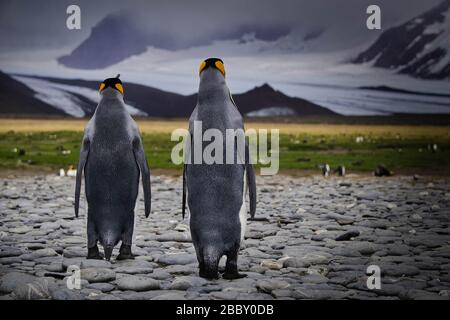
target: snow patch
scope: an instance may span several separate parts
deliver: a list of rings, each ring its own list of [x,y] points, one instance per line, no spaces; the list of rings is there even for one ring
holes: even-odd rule
[[[81,96],[92,102],[93,105],[99,103],[100,98],[98,91],[89,88],[77,86],[62,84],[46,80],[21,76],[13,76],[14,79],[24,84],[34,91],[36,91],[35,98],[40,100],[74,117],[82,117],[86,115],[85,111],[82,107],[84,103],[75,95]],[[125,105],[126,110],[132,115],[143,116],[147,115],[146,113],[130,105],[126,104]]]
[[[268,107],[270,108],[265,108],[254,111],[252,111],[246,114],[249,117],[268,117],[289,116],[296,116],[297,114],[294,110],[288,107]]]

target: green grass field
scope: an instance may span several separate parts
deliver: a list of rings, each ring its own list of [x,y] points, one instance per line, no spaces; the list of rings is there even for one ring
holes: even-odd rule
[[[414,173],[450,173],[450,131],[448,127],[398,126],[387,126],[313,125],[259,124],[250,123],[247,127],[262,128],[280,128],[280,169],[289,171],[316,170],[319,164],[328,163],[332,169],[339,165],[345,165],[348,172],[363,172],[373,171],[377,164],[383,164],[395,172]],[[78,121],[73,125],[63,125],[67,130],[52,131],[48,122],[39,123],[40,120],[33,120],[32,129],[28,130],[19,120],[9,120],[0,124],[0,169],[7,170],[55,170],[77,164],[80,143],[82,138],[82,127]],[[170,141],[170,131],[183,122],[157,122],[145,121],[140,123],[146,153],[152,169],[179,169],[182,167],[172,164],[170,157],[171,151],[176,142]],[[437,144],[439,151],[433,152],[427,147],[431,144]],[[356,137],[363,137],[364,142],[356,143]]]

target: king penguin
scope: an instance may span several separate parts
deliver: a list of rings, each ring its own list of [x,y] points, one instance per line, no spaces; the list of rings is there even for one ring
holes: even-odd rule
[[[245,200],[247,189],[249,189],[250,213],[254,218],[256,207],[256,187],[254,171],[249,159],[248,141],[245,141],[245,161],[228,164],[224,160],[222,164],[215,163],[209,164],[204,163],[196,164],[189,160],[184,166],[183,175],[183,190],[182,211],[184,216],[187,203],[190,214],[190,227],[192,239],[199,264],[199,276],[209,279],[218,279],[218,262],[224,254],[227,258],[223,279],[234,279],[247,276],[238,272],[237,262],[239,249],[245,233],[247,210]],[[200,80],[197,104],[189,120],[190,143],[189,150],[197,143],[201,143],[203,153],[204,147],[203,142],[195,141],[194,128],[194,122],[202,121],[202,134],[209,129],[219,130],[224,138],[223,150],[226,154],[226,129],[244,129],[243,119],[235,104],[225,81],[225,69],[222,59],[210,58],[201,63],[199,71]],[[237,145],[233,142],[235,158],[238,152]]]
[[[78,217],[82,173],[84,170],[85,186],[85,192],[88,205],[87,224],[88,259],[103,259],[97,245],[98,241],[103,247],[106,260],[110,260],[114,248],[121,240],[121,246],[117,260],[134,259],[131,249],[134,224],[134,212],[136,200],[138,194],[139,178],[141,173],[144,196],[145,208],[145,216],[148,217],[151,207],[150,172],[148,166],[141,139],[137,125],[125,108],[123,97],[124,93],[123,86],[119,76],[104,80],[99,87],[100,100],[94,114],[86,126],[81,148],[76,177],[75,200],[75,216]]]

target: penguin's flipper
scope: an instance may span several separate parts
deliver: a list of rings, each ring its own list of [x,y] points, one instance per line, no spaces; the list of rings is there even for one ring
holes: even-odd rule
[[[249,151],[248,140],[246,142],[246,151],[245,166],[246,178],[249,191],[250,209],[250,214],[251,218],[254,218],[256,211],[256,203],[257,199],[256,192],[256,182],[254,170],[253,166],[250,160],[251,156]]]
[[[184,162],[183,169],[183,181],[182,202],[182,217],[184,220],[185,216],[186,209],[187,193],[187,171],[188,167],[187,165],[188,163],[192,163],[192,157],[191,153],[193,137],[193,133],[192,131],[193,123],[191,126],[191,118],[190,121],[189,127],[190,133],[187,135],[184,148],[185,148]],[[196,108],[195,108],[193,114],[198,109]]]
[[[185,218],[186,202],[186,172],[187,166],[188,165],[184,164],[183,169],[183,183],[182,200],[182,216],[183,220]]]
[[[133,151],[135,159],[141,173],[144,197],[145,212],[145,216],[148,217],[150,213],[151,209],[151,194],[150,175],[150,171],[144,151],[140,137],[136,137],[133,141]]]
[[[252,164],[248,163],[247,165],[246,163],[246,168],[247,182],[249,190],[250,210],[250,214],[251,218],[254,218],[256,211],[256,198],[257,200],[256,193],[256,186],[255,175],[254,170]]]
[[[81,187],[82,173],[85,167],[89,153],[90,143],[89,139],[85,138],[84,137],[83,142],[81,148],[79,160],[77,168],[76,177],[75,198],[75,216],[78,217],[79,207],[79,202]]]

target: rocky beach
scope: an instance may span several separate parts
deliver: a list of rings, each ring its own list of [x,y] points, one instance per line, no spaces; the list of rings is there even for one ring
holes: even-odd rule
[[[136,256],[135,260],[116,261],[118,245],[111,261],[86,260],[86,202],[82,198],[80,218],[75,218],[73,208],[74,177],[38,176],[4,177],[0,179],[0,299],[127,299],[239,299],[450,299],[450,180],[445,177],[425,177],[397,176],[386,178],[352,175],[342,178],[274,176],[270,177],[257,177],[258,201],[256,220],[247,222],[247,230],[238,261],[240,271],[248,275],[244,278],[231,281],[223,279],[209,281],[199,277],[197,262],[189,231],[189,215],[183,220],[181,216],[181,179],[177,177],[159,176],[152,177],[152,212],[149,218],[144,218],[142,194],[140,194],[135,210],[136,216],[135,238],[133,252]],[[368,288],[368,266],[377,266],[381,272],[381,289]],[[68,278],[73,270],[80,270],[80,289],[68,287]],[[225,263],[224,258],[221,262],[222,270]]]

